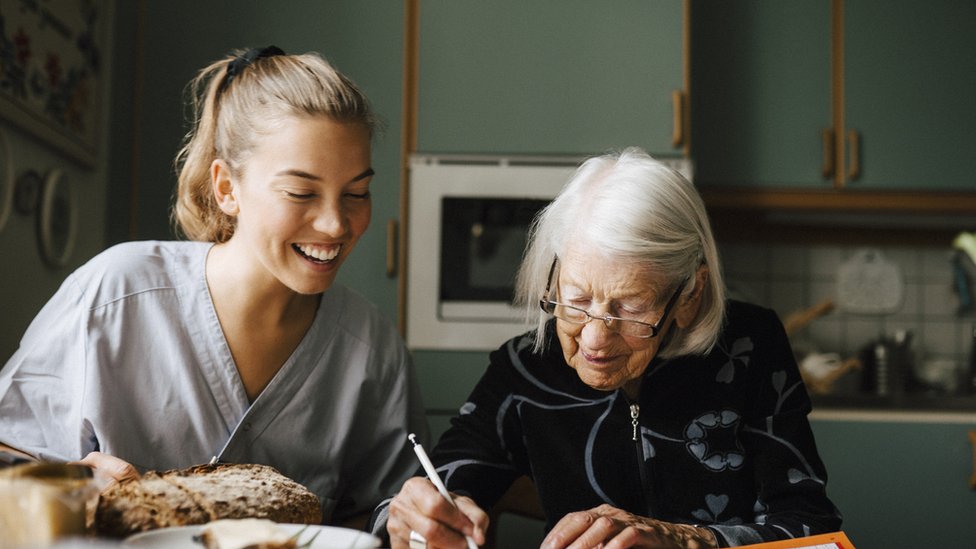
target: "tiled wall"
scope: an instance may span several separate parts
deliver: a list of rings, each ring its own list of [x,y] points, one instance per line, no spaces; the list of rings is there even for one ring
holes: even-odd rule
[[[867,344],[882,334],[891,335],[898,330],[908,330],[912,333],[917,364],[924,365],[926,361],[952,360],[961,371],[967,370],[973,347],[973,332],[976,320],[973,312],[958,313],[959,301],[953,285],[952,252],[948,245],[944,248],[878,247],[885,259],[896,264],[902,270],[905,290],[900,309],[888,315],[852,314],[836,308],[830,313],[815,320],[795,338],[798,345],[811,347],[820,352],[837,352],[844,358],[854,356]],[[767,306],[775,310],[784,318],[790,313],[810,307],[828,298],[837,300],[837,271],[860,247],[751,244],[736,242],[719,245],[727,281],[732,296]]]

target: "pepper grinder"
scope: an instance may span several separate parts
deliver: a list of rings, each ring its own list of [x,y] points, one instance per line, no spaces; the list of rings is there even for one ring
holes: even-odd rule
[[[873,349],[874,354],[875,382],[875,393],[880,396],[884,396],[888,395],[890,391],[889,380],[889,365],[888,348],[883,342],[877,342]]]

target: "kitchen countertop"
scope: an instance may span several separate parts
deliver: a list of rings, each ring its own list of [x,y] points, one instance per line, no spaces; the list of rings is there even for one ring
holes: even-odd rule
[[[906,393],[884,396],[856,394],[811,395],[814,411],[845,410],[868,411],[890,413],[906,412],[919,413],[937,413],[954,412],[971,414],[976,418],[976,395],[945,395]]]

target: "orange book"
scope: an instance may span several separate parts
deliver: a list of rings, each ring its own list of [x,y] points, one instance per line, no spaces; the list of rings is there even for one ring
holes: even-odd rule
[[[740,549],[855,549],[854,546],[843,532],[835,532],[824,534],[786,540],[741,546]]]

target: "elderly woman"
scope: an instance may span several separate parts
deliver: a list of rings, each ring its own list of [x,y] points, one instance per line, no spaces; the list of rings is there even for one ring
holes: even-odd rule
[[[818,455],[807,416],[811,406],[782,325],[773,311],[726,298],[715,244],[700,196],[684,178],[635,148],[586,161],[556,199],[536,219],[518,281],[518,296],[538,317],[538,329],[510,340],[491,355],[488,369],[430,456],[449,489],[459,495],[453,508],[425,478],[409,479],[393,501],[373,515],[378,527],[385,519],[393,548],[419,547],[465,547],[464,535],[481,544],[487,524],[486,512],[520,475],[533,478],[550,528],[543,548],[728,547],[839,530],[842,518],[825,493],[826,471]]]

